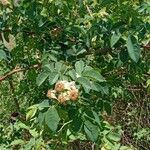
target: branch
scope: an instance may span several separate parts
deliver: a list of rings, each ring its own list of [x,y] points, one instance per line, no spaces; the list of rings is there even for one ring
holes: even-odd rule
[[[0,82],[4,80],[10,76],[18,72],[20,72],[31,69],[35,68],[39,68],[42,66],[40,64],[36,64],[36,65],[31,66],[27,68],[17,68],[16,70],[16,68],[11,71],[7,73],[3,76],[0,77]]]
[[[142,45],[140,46],[146,50],[149,50],[150,48],[150,44],[146,44],[148,45]]]
[[[87,10],[91,17],[93,17],[93,16],[92,12],[88,6],[87,4],[86,6]]]

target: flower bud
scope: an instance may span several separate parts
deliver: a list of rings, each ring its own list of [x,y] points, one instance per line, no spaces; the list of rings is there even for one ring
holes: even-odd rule
[[[65,101],[69,100],[69,96],[67,92],[63,92],[65,93],[60,93],[58,96],[58,100],[60,103],[64,103]]]
[[[76,101],[78,99],[79,95],[78,89],[73,89],[69,91],[68,90],[69,99],[73,101]]]
[[[52,89],[48,90],[47,95],[47,97],[51,99],[52,98],[53,99],[57,99],[56,94],[55,96],[56,92],[55,90],[50,90]]]
[[[65,87],[65,81],[60,81],[56,83],[55,88],[56,91],[59,92],[63,91]]]

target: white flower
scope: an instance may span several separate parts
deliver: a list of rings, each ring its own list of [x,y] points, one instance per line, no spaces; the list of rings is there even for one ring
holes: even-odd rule
[[[67,92],[62,92],[64,93],[60,93],[58,96],[58,100],[60,103],[64,103],[65,101],[70,100],[69,97],[69,96]]]
[[[71,82],[66,82],[65,85],[65,89],[67,90],[76,89],[75,82],[73,81]]]
[[[63,81],[58,81],[55,86],[55,90],[58,92],[63,92],[61,91],[67,90],[76,89],[75,82],[74,81],[70,82],[69,82],[65,80],[61,80]]]
[[[52,89],[48,90],[47,95],[48,98],[57,99],[56,94],[55,96],[56,92],[55,90],[50,90]]]
[[[65,80],[60,80],[62,81],[58,81],[55,85],[55,89],[54,90],[50,89],[52,90],[48,90],[47,97],[50,98],[57,99],[59,103],[63,104],[65,102],[69,100],[76,101],[78,99],[79,95],[78,89],[77,89],[74,81],[70,82],[69,82]]]

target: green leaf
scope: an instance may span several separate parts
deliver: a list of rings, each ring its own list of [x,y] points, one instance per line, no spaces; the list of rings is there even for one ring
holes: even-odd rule
[[[32,129],[34,130],[29,130],[29,133],[35,138],[37,138],[39,135],[37,131],[35,130],[37,129]]]
[[[150,85],[150,79],[148,79],[146,83],[146,86],[149,87]]]
[[[91,66],[85,66],[84,70],[87,71],[89,71],[93,69]]]
[[[55,69],[58,71],[56,72],[60,72],[63,64],[62,62],[56,62],[55,65]]]
[[[7,60],[7,57],[5,51],[1,50],[0,51],[0,60],[4,60],[2,59]]]
[[[13,141],[12,141],[10,145],[10,146],[21,145],[25,144],[25,141],[21,140],[23,139],[18,139]]]
[[[73,69],[69,71],[68,70],[68,75],[74,80],[76,80],[76,73],[74,69]]]
[[[32,147],[34,147],[36,142],[35,139],[36,138],[31,138],[29,142],[24,145],[23,150],[30,150],[34,148]]]
[[[50,71],[50,72],[54,72],[55,68],[54,63],[47,63],[49,64],[45,64],[43,67],[44,69]]]
[[[48,72],[43,72],[41,73],[40,73],[36,79],[36,82],[39,87],[47,78],[48,78],[49,74]]]
[[[75,64],[75,69],[77,73],[77,74],[81,75],[84,69],[84,65],[85,66],[83,61],[81,59],[79,62],[78,60]]]
[[[84,77],[79,77],[77,80],[77,82],[81,84],[84,88],[89,89],[91,89],[91,84],[89,80]]]
[[[121,144],[119,143],[115,143],[115,144],[112,148],[112,150],[121,150],[119,149]]]
[[[37,111],[37,107],[32,108],[31,111],[30,109],[26,115],[26,120],[30,119],[35,116],[35,115]]]
[[[97,140],[98,136],[98,127],[90,122],[91,121],[86,120],[84,124],[86,124],[84,126],[84,130],[90,140],[94,142],[95,141]]]
[[[58,81],[59,75],[57,72],[53,72],[49,74],[49,81],[50,85],[54,85],[52,84],[56,83],[57,79]]]
[[[21,122],[20,122],[17,124],[18,126],[19,127],[27,130],[31,130],[30,129],[28,126]]]
[[[95,123],[96,121],[100,126],[100,119],[98,115],[99,114],[94,111],[92,111],[93,115],[95,119]]]
[[[117,43],[121,36],[120,32],[116,32],[118,33],[114,33],[111,37],[111,47],[112,47]]]
[[[45,100],[43,101],[37,105],[37,106],[39,110],[43,110],[44,108],[48,108],[49,106],[49,100]]]
[[[107,137],[111,140],[117,142],[119,142],[121,137],[120,136],[119,134],[111,132],[112,133],[109,133]]]
[[[99,92],[100,90],[97,85],[97,83],[93,82],[91,84],[91,89],[95,91]]]
[[[102,87],[99,83],[95,82],[92,82],[91,86],[92,84],[91,88],[96,91],[101,92],[102,95],[106,94],[107,96],[109,93],[109,89],[107,85],[103,86]]]
[[[141,51],[136,39],[134,36],[129,36],[127,40],[127,46],[128,52],[130,57],[133,61],[138,62],[138,59],[139,61]]]
[[[45,122],[50,129],[51,130],[54,132],[55,132],[59,123],[60,119],[59,115],[58,115],[57,111],[54,107],[50,107],[46,113],[45,118]]]
[[[133,150],[133,149],[127,146],[121,146],[119,150]]]
[[[77,55],[78,55],[82,54],[86,52],[86,49],[81,49],[83,50],[79,50],[77,53]]]
[[[83,76],[92,78],[100,82],[102,82],[106,81],[102,75],[96,70],[94,69],[93,69],[83,72]]]
[[[1,144],[0,147],[1,150],[8,150],[8,147],[7,149],[5,144]]]
[[[63,74],[64,74],[67,69],[67,66],[62,62],[56,62],[55,64],[55,68],[56,72]]]
[[[44,121],[45,117],[45,113],[39,112],[38,119],[39,126],[41,127]]]

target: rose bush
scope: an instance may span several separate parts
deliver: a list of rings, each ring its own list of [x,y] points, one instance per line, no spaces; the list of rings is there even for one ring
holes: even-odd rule
[[[27,150],[34,149],[41,150],[52,149],[86,149],[119,150],[142,149],[149,146],[149,137],[147,133],[149,125],[149,104],[150,57],[150,3],[146,0],[140,1],[114,0],[33,0],[0,0],[0,101],[0,114],[1,118],[0,131],[0,149],[23,149]],[[13,124],[9,119],[14,112],[17,112],[18,116],[13,117]]]

